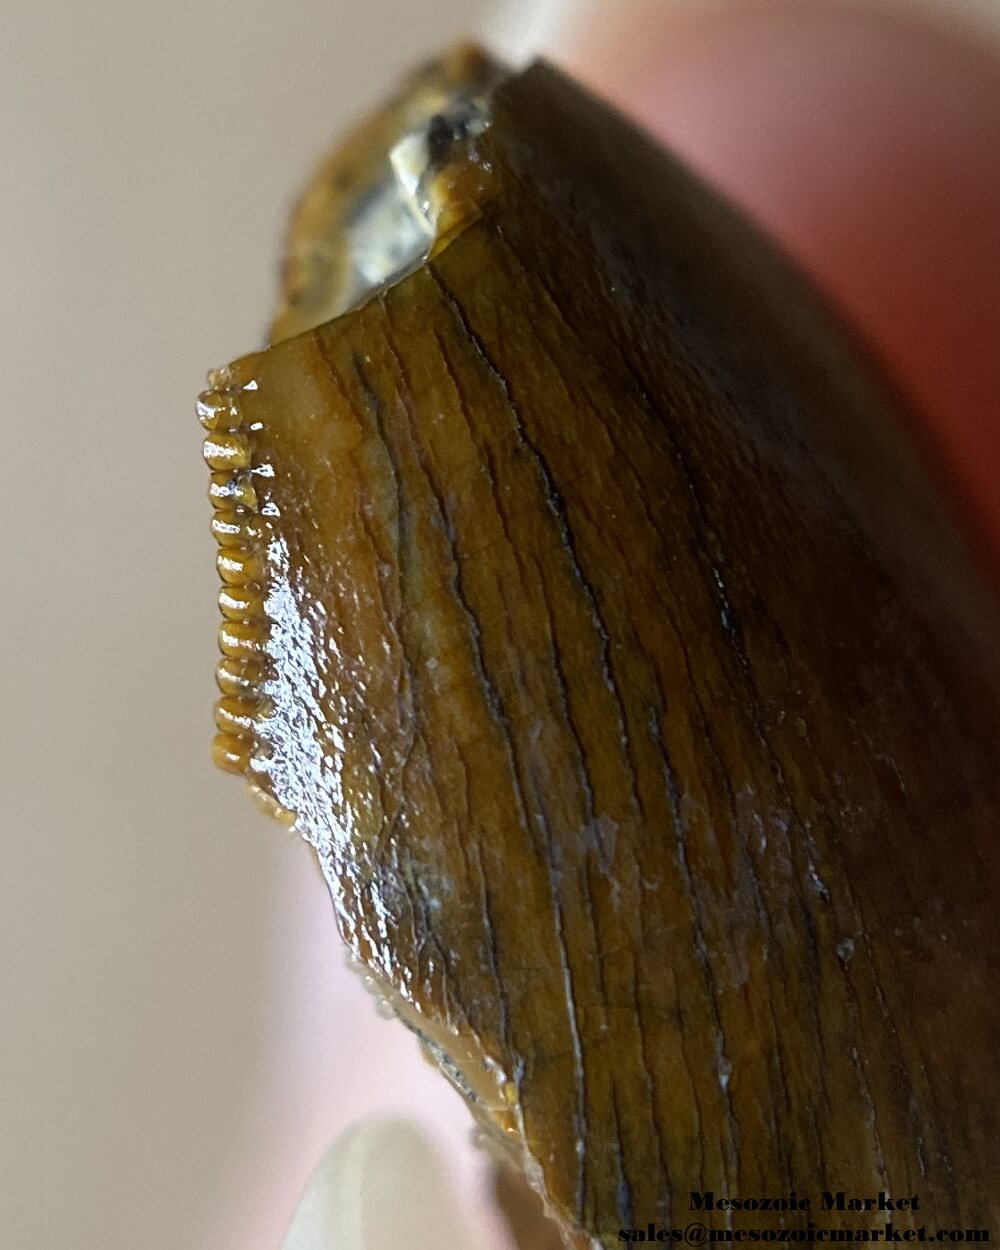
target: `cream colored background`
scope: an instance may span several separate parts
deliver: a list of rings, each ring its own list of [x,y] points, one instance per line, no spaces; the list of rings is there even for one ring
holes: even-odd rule
[[[255,814],[240,787],[209,767],[217,589],[194,397],[208,368],[256,346],[267,319],[285,211],[309,167],[350,115],[372,103],[402,66],[497,14],[459,0],[272,1],[4,0],[0,4],[0,340],[2,355],[0,726],[4,866],[0,882],[0,1244],[13,1250],[185,1250],[262,1250],[276,1245],[302,1182],[332,1133],[365,1110],[400,1109],[437,1117],[463,1190],[475,1182],[465,1111],[399,1026],[378,1020],[359,982],[344,971],[324,891],[305,850]]]

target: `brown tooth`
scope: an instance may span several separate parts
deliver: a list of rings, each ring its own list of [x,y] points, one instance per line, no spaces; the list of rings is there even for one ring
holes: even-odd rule
[[[350,951],[542,1194],[568,1245],[591,1250],[695,1220],[709,1241],[748,1232],[893,1223],[894,1230],[1000,1228],[1000,610],[913,431],[915,416],[807,283],[735,211],[615,114],[544,64],[508,77],[467,49],[426,70],[322,168],[291,224],[287,286],[269,347],[213,376],[240,405],[241,432],[212,435],[209,460],[220,474],[254,460],[254,497],[269,536],[219,551],[223,611],[222,644],[220,722],[241,730],[215,739],[222,766],[246,774],[316,847]],[[819,1217],[822,1193],[914,1199],[886,1216],[851,1209]],[[787,1199],[792,1190],[813,1204],[774,1215],[732,1206],[734,1195]],[[385,203],[393,169],[418,187],[411,202]],[[374,221],[407,219],[413,238],[380,238]],[[265,688],[274,705],[252,724],[247,708]],[[417,218],[426,211],[434,233],[422,258]],[[368,290],[358,275],[381,263],[382,288]]]

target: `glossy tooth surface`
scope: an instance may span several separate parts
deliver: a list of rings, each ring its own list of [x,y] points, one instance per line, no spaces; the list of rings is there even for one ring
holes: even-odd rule
[[[262,562],[256,552],[233,548],[219,549],[216,563],[221,579],[228,585],[242,586],[260,581],[263,573]]]
[[[214,508],[227,510],[234,507],[241,507],[250,512],[257,511],[257,499],[252,480],[246,473],[233,473],[220,471],[212,473],[210,480],[209,497]]]
[[[264,665],[258,660],[237,659],[226,656],[218,664],[216,670],[216,682],[223,694],[248,698],[254,697],[260,689],[264,676]]]
[[[482,1128],[527,1171],[574,1249],[619,1244],[619,1230],[683,1224],[692,1194],[919,1195],[920,1209],[893,1212],[896,1229],[1000,1227],[1000,838],[1000,611],[910,433],[914,416],[812,290],[732,209],[612,112],[545,65],[505,79],[466,50],[425,72],[322,167],[296,210],[272,344],[211,377],[240,411],[207,442],[214,503],[252,472],[254,524],[217,555],[223,590],[218,757],[315,846],[349,949],[470,1105]],[[438,233],[424,260],[416,256],[392,178],[411,185]],[[383,277],[395,243],[403,270],[373,294],[361,281],[363,252]],[[762,1227],[761,1214],[730,1211],[707,1226]],[[373,240],[372,204],[385,208],[390,235]]]
[[[251,745],[246,739],[237,737],[229,733],[221,732],[216,735],[212,744],[212,756],[214,764],[225,771],[240,775],[245,774],[249,763]]]
[[[234,432],[212,434],[204,443],[203,452],[206,462],[212,469],[233,471],[247,468],[250,463],[249,439],[245,436]]]
[[[219,626],[218,637],[220,649],[224,655],[234,659],[256,658],[262,655],[268,635],[267,627],[259,624],[231,621],[225,621]]]

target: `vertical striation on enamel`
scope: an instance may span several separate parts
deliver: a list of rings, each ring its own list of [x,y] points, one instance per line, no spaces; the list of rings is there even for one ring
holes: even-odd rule
[[[544,65],[506,77],[466,51],[479,102],[453,110],[436,107],[415,127],[404,96],[368,132],[411,205],[386,209],[384,247],[360,189],[382,184],[371,168],[347,191],[327,186],[356,159],[358,136],[324,166],[292,223],[288,277],[272,345],[219,372],[201,402],[222,582],[217,758],[317,848],[345,942],[488,1129],[523,1166],[574,1246],[614,1245],[622,1228],[685,1223],[689,1193],[920,1193],[920,1211],[894,1213],[896,1227],[988,1227],[1000,1214],[993,1188],[1000,1163],[1000,997],[998,981],[1000,619],[945,497],[910,440],[906,405],[800,276],[724,203],[614,114]],[[361,291],[315,259],[346,222],[361,222],[342,248],[370,284]],[[433,165],[434,226],[413,252],[412,218]],[[730,1211],[734,1229],[761,1223]]]

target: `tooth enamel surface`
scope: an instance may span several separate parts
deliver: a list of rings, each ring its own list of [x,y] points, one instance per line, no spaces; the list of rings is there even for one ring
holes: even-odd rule
[[[211,468],[218,470],[246,469],[250,463],[249,439],[243,434],[232,432],[214,434],[204,441],[204,458]]]
[[[255,719],[258,711],[258,705],[254,699],[235,697],[226,697],[217,701],[215,708],[216,724],[220,732],[227,733],[236,736],[249,735],[253,732]]]
[[[314,226],[298,244],[292,239],[286,263],[286,307],[278,314],[272,336],[275,340],[346,312],[416,268],[430,252],[439,229],[450,224],[447,188],[439,186],[443,169],[489,125],[486,100],[500,70],[477,55],[459,57],[444,73],[422,78],[376,135],[361,135],[353,156],[335,172],[314,205],[305,209]],[[214,710],[219,733],[213,744],[214,759],[224,770],[249,775],[271,754],[258,735],[270,668],[264,650],[271,630],[265,608],[266,537],[278,509],[261,494],[271,470],[255,461],[256,424],[246,414],[245,391],[254,391],[258,383],[237,365],[209,372],[209,387],[197,399],[197,415],[207,433],[202,454],[210,469],[211,530],[218,545],[216,560],[220,580],[218,644],[223,655],[215,674],[222,697]],[[252,783],[258,806],[288,826],[296,817],[261,786]],[[344,426],[344,450],[358,441],[353,427]]]
[[[259,537],[261,533],[250,515],[220,510],[211,520],[211,531],[221,547],[244,547],[251,541]]]
[[[223,695],[253,697],[259,690],[264,678],[264,667],[259,660],[238,659],[226,656],[218,664],[216,670],[216,682]]]
[[[239,425],[240,419],[238,405],[233,402],[231,398],[218,391],[209,390],[202,393],[198,398],[196,410],[203,427],[209,431],[234,428]]]
[[[221,510],[238,506],[253,512],[257,511],[257,499],[252,480],[248,473],[231,473],[223,471],[217,471],[211,474],[209,490],[209,498],[214,508]]]
[[[225,771],[244,776],[249,766],[251,744],[249,739],[237,737],[229,733],[222,732],[216,735],[212,745],[212,753],[213,761],[217,766]]]
[[[266,628],[254,624],[226,621],[219,628],[219,645],[223,654],[235,658],[252,657],[261,653],[267,637]]]
[[[263,596],[259,588],[224,586],[219,593],[219,608],[225,618],[232,621],[246,621],[263,617]]]
[[[211,378],[240,421],[214,429],[210,450],[234,479],[253,474],[255,527],[217,556],[224,581],[216,760],[295,813],[294,830],[316,848],[342,938],[499,1146],[522,1165],[573,1247],[611,1248],[624,1225],[677,1221],[692,1191],[914,1193],[938,1228],[995,1225],[1000,1112],[998,933],[1000,786],[999,612],[986,593],[901,432],[912,417],[814,295],[728,207],[628,124],[542,65],[494,90],[490,125],[477,136],[460,92],[408,91],[325,167],[291,228],[285,299],[270,346]],[[421,219],[436,223],[429,258],[398,281],[384,277],[420,248]]]
[[[259,581],[262,574],[262,564],[256,553],[240,549],[220,549],[217,558],[217,568],[223,581],[233,585],[243,585]]]

